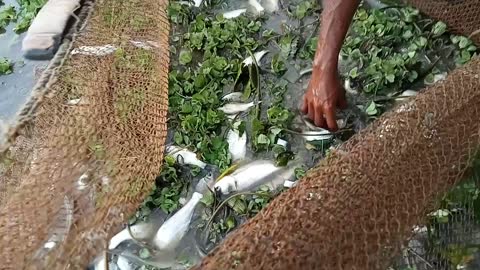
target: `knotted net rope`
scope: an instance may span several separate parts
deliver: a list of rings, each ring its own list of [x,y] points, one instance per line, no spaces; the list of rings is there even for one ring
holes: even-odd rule
[[[14,145],[5,151],[2,160],[2,179],[0,183],[0,251],[1,269],[81,269],[105,248],[107,240],[134,211],[153,187],[155,177],[160,173],[167,130],[166,117],[168,108],[169,24],[166,14],[168,1],[112,0],[99,0],[94,3],[88,2],[82,13],[86,19],[85,23],[76,23],[78,32],[72,36],[73,42],[67,41],[52,64],[53,68],[46,71],[35,90],[31,100],[21,113],[17,124],[9,132],[9,142]]]

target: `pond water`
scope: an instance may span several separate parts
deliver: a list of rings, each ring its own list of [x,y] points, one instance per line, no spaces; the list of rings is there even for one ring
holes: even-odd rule
[[[2,121],[7,123],[11,121],[25,102],[27,101],[32,89],[35,85],[36,77],[41,73],[38,71],[47,66],[48,61],[32,61],[24,58],[21,51],[21,44],[26,33],[16,34],[13,30],[15,23],[10,23],[6,28],[5,32],[0,34],[0,58],[6,58],[13,63],[13,73],[6,75],[0,75],[0,124]],[[5,6],[12,5],[18,10],[18,3],[14,0],[5,0]]]

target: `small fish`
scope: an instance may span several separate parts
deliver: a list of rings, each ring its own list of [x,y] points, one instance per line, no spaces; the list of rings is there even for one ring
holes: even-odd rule
[[[114,53],[117,49],[115,46],[111,45],[105,45],[103,46],[81,46],[72,50],[70,55],[82,54],[80,55],[99,56],[103,56],[108,55]]]
[[[158,48],[159,47],[158,43],[157,43],[153,41],[148,41],[144,42],[142,41],[138,41],[130,40],[130,43],[136,47],[139,48],[147,50],[150,50],[154,48]]]
[[[114,236],[111,239],[109,243],[109,248],[110,250],[114,249],[121,243],[127,240],[132,240],[132,234],[135,239],[142,240],[149,240],[155,233],[158,228],[158,226],[153,223],[141,222],[143,223],[138,223],[130,226],[131,235],[128,229],[128,227],[124,229]]]
[[[127,251],[123,251],[120,256],[125,258],[125,261],[129,263],[133,262],[137,265],[142,265],[151,266],[160,269],[170,269],[175,263],[175,252],[171,250],[167,251],[154,251],[152,255],[147,259],[143,259]]]
[[[189,229],[189,225],[194,212],[196,206],[200,201],[203,197],[202,193],[194,192],[191,199],[179,210],[160,227],[155,236],[153,240],[153,243],[156,248],[160,250],[174,250],[178,245]]]
[[[278,172],[282,171],[283,167],[277,167],[272,161],[266,160],[257,160],[239,168],[231,174],[225,176],[219,181],[215,184],[214,188],[218,190],[223,194],[228,194],[232,192],[243,192],[261,185],[271,180],[271,176]]]
[[[317,141],[330,140],[333,136],[333,135],[330,131],[323,129],[324,130],[312,131],[304,131],[302,134],[305,140],[308,141]]]
[[[194,152],[189,151],[188,149],[182,148],[175,146],[168,146],[166,150],[167,154],[170,155],[176,159],[181,164],[195,165],[203,169],[204,169],[207,164],[199,160]]]
[[[418,92],[411,90],[407,90],[403,92],[398,96],[400,97],[395,98],[396,103],[397,102],[401,102],[406,100],[411,97],[415,96],[419,93]]]
[[[292,187],[296,186],[297,182],[298,181],[294,181],[286,180],[284,183],[284,187],[288,188],[292,188]]]
[[[230,129],[227,135],[227,141],[229,145],[228,149],[231,156],[233,162],[244,159],[246,155],[247,145],[247,137],[246,132],[243,132],[242,136],[240,136],[239,131],[235,129]]]
[[[260,66],[260,62],[264,55],[265,55],[270,51],[264,50],[254,53],[255,60],[258,65],[259,66]],[[246,66],[250,66],[249,65],[253,64],[253,60],[252,56],[248,56],[242,63]]]
[[[247,9],[236,9],[238,10],[229,11],[222,14],[225,19],[230,19],[238,17],[247,11]]]
[[[264,7],[267,12],[272,13],[278,11],[279,7],[279,1],[277,0],[262,0],[262,3]]]
[[[239,92],[233,92],[229,94],[228,94],[223,97],[222,96],[222,100],[227,101],[237,102],[241,100],[241,98],[243,95],[243,93]]]
[[[218,109],[221,111],[222,111],[227,114],[236,114],[242,112],[243,112],[256,105],[253,101],[249,103],[230,103],[223,106]],[[262,102],[260,101],[257,104]]]
[[[201,3],[202,5],[203,0],[193,0],[194,4],[193,2],[193,6],[198,7],[200,7]],[[192,6],[192,5],[191,1],[179,1],[178,3],[183,5]]]
[[[256,0],[250,0],[248,1],[250,5],[254,8],[255,12],[255,13],[260,14],[262,14],[264,11],[265,10],[263,6]]]
[[[79,98],[77,99],[73,99],[68,101],[67,104],[70,105],[76,105],[80,103],[81,99]]]

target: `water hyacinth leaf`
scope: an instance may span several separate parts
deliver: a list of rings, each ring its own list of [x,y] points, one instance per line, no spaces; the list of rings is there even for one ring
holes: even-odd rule
[[[139,257],[142,259],[146,259],[150,257],[151,255],[148,249],[146,248],[142,248],[139,252]]]
[[[12,63],[6,58],[0,58],[0,75],[4,75],[11,74],[13,72],[12,67]]]
[[[295,18],[299,19],[299,20],[303,19],[314,6],[314,4],[310,1],[302,1],[297,6],[294,14]]]
[[[227,204],[233,209],[236,213],[241,215],[246,213],[247,207],[247,206],[244,200],[238,197],[236,197],[230,199]]]
[[[372,101],[367,107],[366,109],[366,113],[370,116],[374,116],[377,115],[378,112],[376,103]]]
[[[355,67],[354,68],[350,70],[349,75],[350,78],[354,79],[358,77],[358,69],[359,68]]]
[[[271,67],[275,74],[280,75],[282,75],[287,69],[284,61],[280,54],[277,54],[273,56],[271,64]]]
[[[433,30],[432,33],[434,37],[437,37],[442,35],[446,32],[447,28],[447,25],[443,22],[439,21],[433,26]]]
[[[193,57],[192,56],[192,51],[188,49],[183,49],[180,53],[179,58],[179,62],[183,65],[185,65],[191,62]]]
[[[226,219],[225,224],[227,228],[227,230],[231,230],[235,228],[236,224],[236,222],[234,216],[230,215],[232,216],[230,216]]]
[[[259,136],[258,134],[257,141],[256,139],[257,144],[269,145],[270,143],[270,139],[264,134],[260,134]]]

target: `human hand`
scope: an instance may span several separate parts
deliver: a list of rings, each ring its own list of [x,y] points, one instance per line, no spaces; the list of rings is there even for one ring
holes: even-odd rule
[[[345,91],[342,87],[339,80],[338,75],[336,70],[333,71],[323,72],[318,69],[314,69],[306,92],[303,99],[303,104],[301,110],[307,117],[313,121],[316,126],[328,129],[332,131],[337,131],[338,129],[336,118],[336,108],[345,109],[347,106],[345,95]]]

